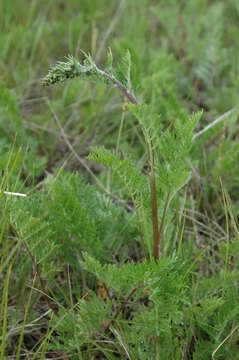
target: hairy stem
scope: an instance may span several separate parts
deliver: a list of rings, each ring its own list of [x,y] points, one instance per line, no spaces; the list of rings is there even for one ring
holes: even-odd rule
[[[139,104],[138,103],[134,95],[118,80],[112,75],[107,72],[108,71],[102,70],[97,67],[97,68],[99,72],[102,76],[103,77],[110,82],[113,83],[114,86],[118,88],[129,101],[131,103],[137,105],[135,104]]]

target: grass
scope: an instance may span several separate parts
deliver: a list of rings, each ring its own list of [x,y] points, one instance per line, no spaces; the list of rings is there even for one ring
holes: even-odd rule
[[[177,1],[95,1],[16,1],[12,3],[2,0],[0,4],[0,161],[0,294],[0,359],[234,359],[238,358],[239,324],[238,299],[238,263],[239,257],[238,234],[238,87],[238,34],[239,7],[236,0],[226,2],[201,0]],[[69,54],[82,61],[82,49],[95,60],[101,70],[107,65],[107,50],[110,46],[116,67],[129,50],[131,58],[131,89],[139,104],[148,104],[145,108],[130,107],[125,97],[118,90],[100,82],[88,83],[79,78],[52,87],[42,87],[42,80],[49,68]],[[180,143],[178,139],[191,114],[202,110],[203,114],[193,131],[190,151],[178,158],[186,137],[185,132]],[[155,193],[156,203],[151,203],[148,194]],[[150,176],[151,191],[144,183]],[[166,164],[171,164],[172,173],[169,177]],[[116,75],[123,77],[120,68]],[[158,247],[159,233],[162,238]]]

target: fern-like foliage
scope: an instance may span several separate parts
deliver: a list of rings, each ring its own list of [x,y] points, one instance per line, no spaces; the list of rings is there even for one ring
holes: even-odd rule
[[[160,348],[163,352],[165,358],[170,358],[173,348],[179,350],[181,346],[179,342],[174,342],[174,333],[179,337],[183,335],[183,329],[180,328],[180,324],[183,320],[184,316],[183,309],[186,309],[188,303],[190,298],[189,283],[189,278],[186,274],[188,270],[189,265],[174,257],[162,260],[158,263],[152,262],[144,262],[136,264],[130,263],[119,266],[113,265],[102,265],[96,260],[85,253],[82,265],[86,271],[93,273],[96,278],[104,282],[108,288],[109,293],[113,292],[116,303],[123,308],[126,306],[131,309],[131,316],[132,320],[127,320],[122,310],[117,320],[114,314],[113,306],[109,312],[109,305],[112,306],[112,299],[108,299],[104,307],[105,319],[114,327],[116,323],[121,323],[121,336],[126,337],[130,352],[136,358],[145,359],[155,356],[155,349],[148,347],[149,338],[157,340]],[[86,323],[90,323],[91,315],[91,308],[95,302],[97,306],[97,300],[92,296],[90,300],[90,308],[88,309],[82,304],[83,308],[79,305],[79,315]],[[98,319],[94,324],[94,333],[98,327],[104,323],[99,324],[100,314],[99,312]],[[93,333],[84,338],[88,344]],[[131,335],[127,331],[130,321]],[[148,306],[141,306],[145,302]],[[107,306],[109,313],[106,313]]]
[[[43,80],[43,85],[47,85],[54,84],[58,82],[62,82],[68,79],[72,79],[77,77],[81,77],[82,79],[86,79],[92,82],[102,82],[107,83],[108,81],[106,77],[104,77],[100,70],[93,61],[89,55],[84,54],[85,57],[82,64],[78,61],[72,56],[66,57],[66,62],[57,62],[57,64],[49,70],[49,72]]]
[[[118,88],[131,102],[135,103],[137,102],[131,90],[131,79],[130,75],[131,69],[131,60],[129,52],[115,70],[113,70],[113,59],[112,55],[111,50],[109,50],[107,60],[107,66],[105,70],[100,69],[93,60],[91,56],[83,52],[82,51],[84,58],[82,64],[72,56],[68,56],[65,62],[59,62],[49,70],[49,72],[43,80],[43,85],[48,86],[46,85],[54,84],[58,82],[63,82],[68,79],[72,79],[78,77],[91,82],[97,83],[97,82],[101,83],[110,84]]]
[[[121,180],[126,187],[128,191],[136,206],[139,207],[142,205],[141,200],[141,195],[144,193],[148,193],[148,181],[146,176],[140,172],[136,165],[130,157],[124,159],[120,159],[120,157],[112,152],[102,147],[93,147],[89,156],[89,160],[95,161],[110,168]]]
[[[159,149],[158,162],[156,166],[156,170],[158,174],[158,187],[164,192],[169,190],[173,195],[185,184],[186,184],[190,176],[189,165],[188,167],[187,159],[193,143],[193,137],[194,129],[200,118],[203,113],[199,112],[182,120],[178,118],[176,118],[173,125],[174,127],[174,131],[166,131],[162,136],[160,140]]]
[[[43,273],[51,282],[53,273],[61,270],[68,262],[73,270],[77,267],[83,250],[100,260],[108,262],[112,261],[112,252],[123,261],[127,258],[128,253],[138,239],[137,226],[134,214],[129,214],[121,207],[116,205],[93,187],[86,184],[80,176],[63,173],[56,179],[47,179],[39,195],[26,198],[22,201],[14,198],[8,202],[7,210],[11,213],[10,223],[16,238],[23,242],[25,241],[37,260]],[[29,270],[30,262],[26,253],[19,261],[18,268],[26,277]]]
[[[148,158],[148,165],[150,169],[150,175],[146,177],[129,156],[123,160],[117,155],[104,148],[93,148],[89,157],[90,160],[96,161],[110,168],[123,182],[137,210],[137,214],[142,242],[146,239],[149,254],[152,254],[151,250],[152,244],[151,238],[154,237],[154,256],[157,257],[157,251],[160,232],[163,234],[167,207],[175,194],[189,179],[187,159],[192,143],[193,130],[200,117],[200,113],[195,115],[190,118],[178,110],[171,130],[164,131],[160,121],[160,117],[155,111],[154,106],[138,103],[132,91],[131,78],[131,57],[128,51],[119,66],[114,69],[113,64],[113,58],[110,49],[107,58],[106,69],[102,70],[96,65],[91,56],[83,53],[84,59],[82,64],[72,57],[68,57],[65,63],[61,62],[51,69],[43,81],[45,85],[53,84],[70,78],[74,78],[78,76],[84,79],[95,82],[101,82],[116,86],[124,95],[130,104],[128,108],[138,121],[145,138],[145,148]],[[175,99],[172,95],[173,107],[175,109]],[[158,223],[161,222],[160,229]],[[151,222],[152,226],[150,231]]]

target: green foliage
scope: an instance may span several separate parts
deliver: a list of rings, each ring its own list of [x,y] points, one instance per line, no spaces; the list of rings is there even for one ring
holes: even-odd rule
[[[18,167],[15,169],[19,171],[19,166],[23,160],[25,162],[26,170],[29,176],[33,177],[37,176],[41,173],[45,166],[46,160],[44,157],[37,155],[37,144],[28,139],[25,129],[23,121],[19,113],[19,110],[17,104],[17,97],[0,82],[0,146],[1,144],[0,151],[2,160],[0,167],[2,171],[7,163],[10,151],[11,150],[13,142],[15,147],[23,147],[22,154],[19,156]],[[25,156],[24,152],[28,151],[28,155]]]
[[[163,159],[158,167],[157,172],[158,170],[159,176],[159,186],[164,189],[168,189],[174,194],[187,182],[190,175],[187,163],[187,158],[190,153],[192,147],[193,139],[193,135],[194,129],[199,120],[201,116],[201,112],[195,114],[190,117],[183,120],[175,119],[174,125],[175,131],[174,133],[167,131],[165,135],[161,139],[159,147],[159,157]]]
[[[112,69],[113,59],[112,54],[110,48],[108,52],[107,62],[107,66],[106,70],[101,70],[96,64],[93,60],[91,56],[83,52],[84,59],[82,64],[73,57],[69,55],[66,62],[58,62],[55,66],[51,68],[49,72],[43,80],[43,85],[47,85],[54,84],[58,82],[63,82],[68,79],[73,79],[79,77],[84,80],[87,80],[91,82],[109,84],[113,85],[118,88],[128,97],[135,103],[137,101],[131,93],[131,59],[129,51],[115,70]]]
[[[123,183],[126,187],[130,195],[134,200],[136,206],[140,207],[141,203],[141,199],[142,193],[148,191],[147,177],[141,173],[134,162],[128,156],[127,159],[122,159],[117,155],[104,148],[93,148],[90,155],[89,154],[89,159],[97,162],[108,167],[121,179]]]
[[[21,241],[26,241],[32,252],[37,255],[37,261],[40,265],[43,272],[51,282],[54,280],[55,273],[67,264],[71,264],[72,269],[77,269],[80,256],[82,251],[86,251],[91,254],[104,261],[110,261],[110,255],[113,250],[115,255],[122,261],[127,258],[128,248],[138,236],[134,215],[127,215],[123,209],[115,205],[103,195],[96,191],[93,187],[87,186],[83,180],[77,175],[62,174],[56,179],[51,179],[47,180],[41,194],[20,201],[16,199],[9,202],[8,206],[11,213],[11,225]],[[18,265],[19,271],[29,271],[25,267],[30,261],[26,261],[27,255],[26,253]]]
[[[135,223],[135,217],[132,215],[127,215],[123,209],[114,205],[111,200],[98,192],[92,187],[86,185],[85,182],[76,175],[67,175],[65,176],[60,176],[57,181],[53,180],[48,185],[50,189],[50,195],[52,202],[49,206],[49,218],[54,229],[55,235],[58,239],[62,238],[62,241],[68,246],[69,253],[65,245],[62,249],[62,255],[64,259],[68,258],[68,262],[72,264],[72,259],[74,255],[83,250],[93,254],[98,258],[106,261],[110,261],[109,254],[110,251],[115,251],[115,256],[119,256],[123,260],[127,255],[127,247],[137,235],[137,229]],[[124,239],[128,237],[128,244]]]
[[[71,0],[67,2],[41,1],[13,1],[1,0],[0,6],[0,220],[0,358],[124,359],[237,359],[239,335],[238,289],[238,150],[238,30],[239,8],[237,0],[219,1],[196,0],[122,1]],[[194,135],[229,110],[231,115],[198,136]],[[50,64],[54,64],[43,81],[47,85],[64,82],[53,88],[40,86]],[[158,240],[159,260],[155,255],[153,244]],[[11,192],[24,193],[26,197],[10,194]],[[60,62],[66,54],[73,54]]]
[[[54,68],[50,69],[49,73],[43,80],[43,84],[46,85],[54,84],[58,82],[62,82],[68,79],[74,78],[79,76],[83,79],[87,78],[88,80],[93,82],[97,81],[101,81],[106,82],[106,80],[89,55],[84,54],[85,58],[82,64],[75,59],[71,56],[68,57],[66,62],[58,62]]]

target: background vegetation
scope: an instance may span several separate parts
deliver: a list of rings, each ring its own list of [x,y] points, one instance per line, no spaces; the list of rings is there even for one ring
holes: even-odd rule
[[[237,0],[158,0],[102,1],[90,0],[50,1],[0,0],[0,274],[0,359],[239,359],[239,287],[238,283],[239,237],[238,226],[239,204],[238,185],[239,181],[238,102],[239,78],[239,4]],[[158,170],[159,218],[161,221],[169,187],[179,190],[170,202],[164,226],[165,253],[156,263],[150,256],[152,231],[146,223],[143,230],[148,242],[144,248],[138,223],[137,207],[128,193],[128,183],[135,192],[141,193],[149,170],[142,130],[137,122],[134,110],[126,111],[125,100],[117,90],[102,83],[87,83],[78,78],[60,85],[44,88],[41,79],[47,74],[49,67],[70,54],[82,60],[81,49],[91,54],[96,63],[105,67],[108,46],[113,51],[115,63],[119,62],[129,49],[132,61],[131,74],[132,87],[139,102],[148,104],[150,119],[154,119],[153,128],[160,132],[152,134],[159,140],[158,158],[165,166]],[[89,160],[88,153],[97,146],[102,146],[128,165],[122,168],[102,152],[90,156],[102,164]],[[191,134],[186,125],[191,114],[203,110],[203,114]],[[152,217],[145,200],[140,216],[148,221]],[[28,194],[24,197],[6,195],[6,191]],[[133,173],[127,162],[129,155],[136,167]],[[207,130],[208,125],[218,118],[222,120]],[[167,164],[175,166],[169,178]],[[121,182],[121,172],[131,182]]]

